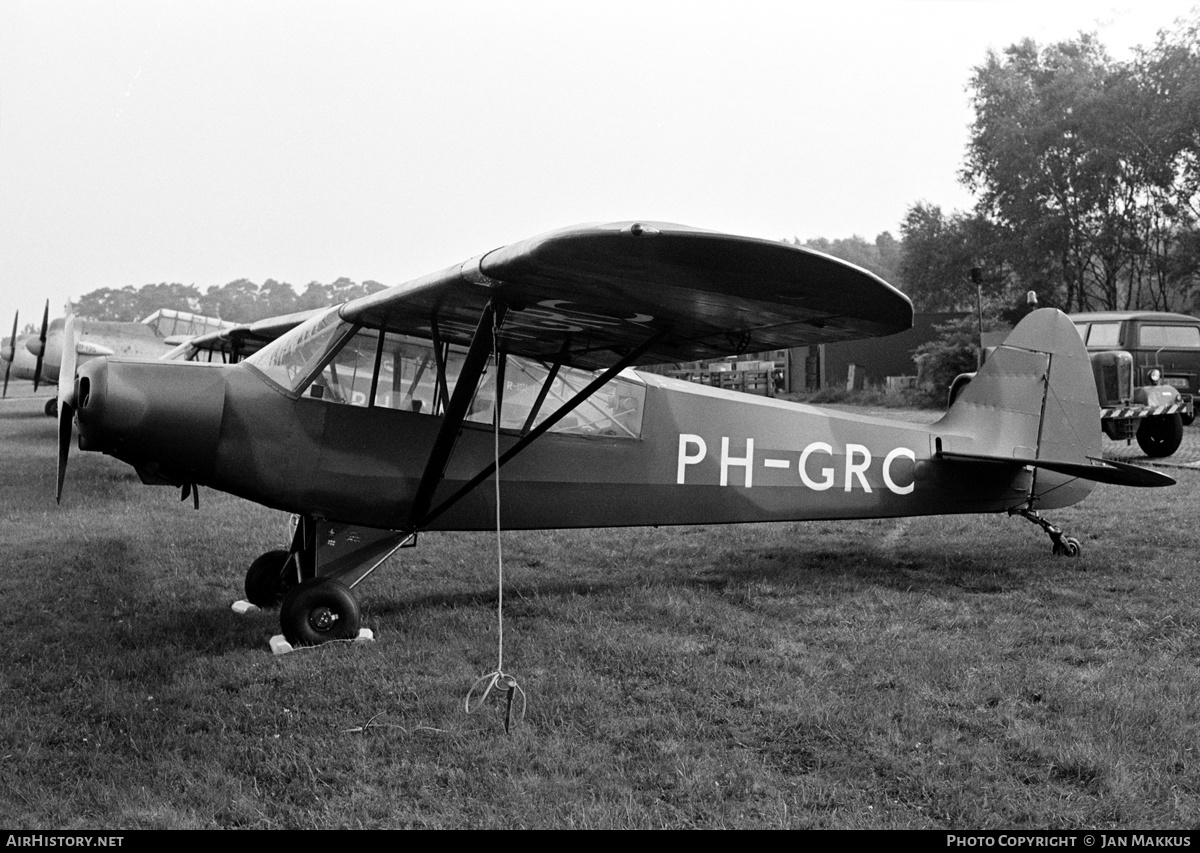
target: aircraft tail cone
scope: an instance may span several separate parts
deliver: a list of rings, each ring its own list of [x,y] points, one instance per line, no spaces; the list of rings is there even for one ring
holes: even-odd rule
[[[45,353],[49,319],[49,300],[47,300],[44,311],[43,320],[39,337],[39,345],[33,381],[34,383],[34,391],[38,390],[43,362]]]
[[[58,431],[59,435],[56,498],[57,503],[61,501],[66,468],[72,436],[72,427],[76,397],[76,378],[77,356],[74,321],[74,315],[67,317],[64,327],[62,364],[60,368],[58,390]]]

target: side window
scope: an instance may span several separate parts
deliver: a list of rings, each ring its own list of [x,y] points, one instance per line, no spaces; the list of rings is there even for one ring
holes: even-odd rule
[[[378,338],[377,331],[362,329],[340,348],[335,356],[321,371],[308,388],[308,396],[337,403],[359,406],[368,406]]]
[[[1120,323],[1092,323],[1086,342],[1088,347],[1115,347],[1120,345]]]
[[[629,379],[618,377],[606,384],[552,427],[550,432],[635,438],[640,437],[645,394],[644,385]],[[538,362],[517,358],[509,358],[506,368],[502,418],[502,428],[522,429],[549,378],[550,368]],[[595,378],[595,374],[570,368],[561,368],[551,382],[537,411],[532,426],[537,426],[565,405]]]
[[[396,335],[385,336],[384,350],[374,406],[433,415],[444,403],[441,399],[437,378],[437,363],[432,345],[428,342],[412,340]],[[448,357],[448,387],[453,389],[462,361],[462,353],[451,352]]]
[[[1181,325],[1142,325],[1139,330],[1139,345],[1146,348],[1164,348],[1193,349],[1200,348],[1200,327]]]
[[[431,342],[393,334],[385,334],[381,343],[379,330],[360,328],[326,360],[302,394],[310,398],[343,405],[383,408],[440,416],[446,405],[438,375],[437,359]],[[563,366],[556,372],[541,362],[509,356],[504,365],[501,429],[517,431],[538,426],[566,404],[595,379],[595,374]],[[549,430],[553,432],[581,435],[640,438],[646,388],[634,379],[618,376],[583,401]],[[492,424],[498,368],[491,363],[479,381],[465,419],[476,424]],[[465,359],[465,351],[451,346],[444,357],[446,388],[452,395]]]
[[[340,404],[386,408],[429,414],[439,414],[446,404],[441,394],[434,348],[430,342],[393,334],[384,336],[381,352],[379,330],[362,328],[346,342],[323,368],[306,391],[307,396]],[[452,392],[461,369],[464,353],[452,347],[445,358],[447,387]],[[379,368],[377,380],[374,372],[377,359]]]
[[[1080,336],[1081,340],[1086,343],[1088,338],[1089,324],[1085,323],[1076,323],[1075,326],[1077,332]]]

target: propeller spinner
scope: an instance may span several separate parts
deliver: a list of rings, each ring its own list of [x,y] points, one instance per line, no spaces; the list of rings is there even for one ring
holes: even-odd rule
[[[64,324],[62,359],[59,376],[57,401],[58,407],[58,458],[56,500],[60,504],[72,434],[72,427],[75,404],[77,353],[75,334],[74,315],[68,315]]]

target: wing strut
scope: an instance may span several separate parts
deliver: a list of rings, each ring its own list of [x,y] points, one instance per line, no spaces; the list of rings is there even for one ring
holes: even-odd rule
[[[504,465],[615,377],[619,372],[635,362],[642,354],[655,344],[667,333],[665,329],[648,338],[607,369],[541,423],[527,432],[511,447],[499,457],[499,467]],[[426,526],[484,481],[497,469],[497,463],[492,461],[456,492],[432,510],[423,515],[411,529],[416,530]],[[418,518],[414,511],[412,518]],[[425,486],[424,477],[421,485]]]
[[[442,423],[434,442],[414,498],[405,529],[413,531],[421,528],[432,501],[434,492],[443,477],[481,376],[491,355],[493,347],[493,322],[499,326],[507,311],[507,305],[490,299],[480,317],[452,394],[446,407]]]
[[[558,358],[552,365],[532,406],[528,417],[521,430],[522,435],[528,434],[533,427],[535,421],[559,371],[569,352],[571,340],[569,334],[564,339],[563,345]]]

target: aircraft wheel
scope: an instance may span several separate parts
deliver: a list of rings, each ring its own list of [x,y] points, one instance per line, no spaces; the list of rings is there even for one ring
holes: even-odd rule
[[[283,574],[290,552],[281,549],[266,552],[252,562],[247,572],[244,585],[247,601],[261,608],[272,608],[280,605],[288,588],[288,584]]]
[[[56,397],[50,399],[45,403],[44,412],[47,417],[57,418],[58,412],[58,401]]]
[[[334,640],[349,640],[357,637],[360,625],[360,612],[356,598],[347,586],[332,578],[318,577],[305,580],[290,589],[285,596],[281,605],[280,622],[284,637],[294,646],[311,646]]]
[[[1053,548],[1053,554],[1057,556],[1076,557],[1080,555],[1082,549],[1080,541],[1074,537],[1062,537],[1059,541],[1054,543]]]
[[[1190,426],[1194,422],[1195,416],[1194,412],[1191,414],[1180,413],[1181,420],[1182,426]]]
[[[1137,442],[1146,455],[1152,457],[1166,457],[1172,455],[1180,446],[1183,435],[1183,425],[1181,415],[1175,414],[1144,418],[1138,428],[1136,435]]]

